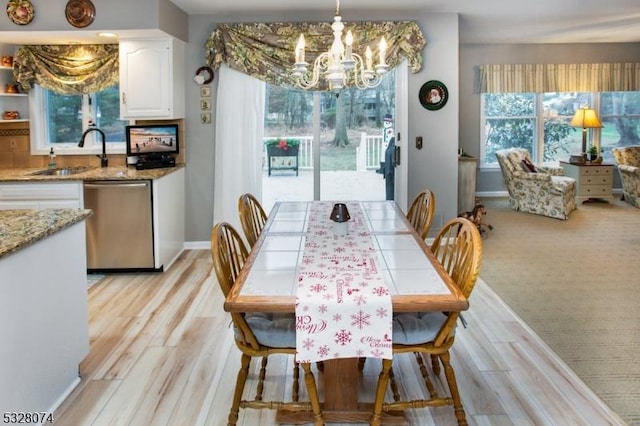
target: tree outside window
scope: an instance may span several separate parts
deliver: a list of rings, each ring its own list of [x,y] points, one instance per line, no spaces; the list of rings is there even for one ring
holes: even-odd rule
[[[533,153],[536,130],[536,119],[535,94],[527,93],[523,94],[483,94],[483,134],[484,146],[483,163],[488,164],[497,163],[495,152],[508,147],[517,147],[524,148]]]
[[[58,144],[79,143],[82,133],[88,128],[89,123],[93,123],[104,132],[108,143],[123,143],[125,139],[125,126],[129,123],[119,119],[119,86],[115,85],[100,92],[87,95],[62,95],[49,90],[42,89],[45,101],[45,118],[50,144]]]
[[[601,96],[600,108],[601,112],[600,117],[604,127],[601,131],[601,144],[603,159],[606,162],[614,163],[611,148],[636,145],[640,145],[640,92],[604,92]]]
[[[483,148],[481,156],[482,164],[498,166],[494,153],[501,148],[520,147],[528,150],[536,162],[554,163],[560,161],[567,161],[570,155],[581,152],[582,130],[568,125],[577,110],[585,105],[595,108],[604,126],[604,129],[592,129],[588,132],[589,146],[599,140],[605,162],[614,162],[610,148],[640,144],[640,92],[613,92],[595,93],[565,92],[563,93],[487,93],[482,96],[482,126]]]

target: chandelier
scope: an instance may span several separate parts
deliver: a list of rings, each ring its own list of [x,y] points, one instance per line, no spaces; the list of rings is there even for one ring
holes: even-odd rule
[[[339,11],[340,1],[336,0],[336,12],[331,26],[334,38],[333,42],[329,50],[320,54],[314,61],[312,70],[308,71],[308,64],[305,60],[305,43],[304,34],[301,34],[295,49],[295,63],[293,73],[297,86],[303,89],[317,88],[321,75],[326,79],[330,90],[337,92],[353,81],[358,88],[363,89],[376,87],[381,83],[381,77],[389,70],[385,60],[387,45],[383,36],[379,43],[379,62],[374,68],[371,48],[367,46],[364,59],[359,55],[352,52],[353,36],[351,30],[347,32],[344,44],[342,40],[342,34],[344,27]]]

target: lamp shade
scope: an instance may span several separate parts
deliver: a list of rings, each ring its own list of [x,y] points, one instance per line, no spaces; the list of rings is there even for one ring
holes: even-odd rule
[[[350,220],[350,216],[346,204],[342,203],[336,203],[333,207],[332,211],[330,215],[330,219],[335,222],[341,223]]]
[[[575,114],[570,123],[570,126],[574,127],[583,128],[602,128],[603,126],[598,118],[595,110],[587,107],[583,107],[578,110]]]

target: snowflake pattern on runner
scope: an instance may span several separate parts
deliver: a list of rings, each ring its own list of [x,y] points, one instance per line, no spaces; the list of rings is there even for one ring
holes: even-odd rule
[[[371,315],[366,313],[361,310],[356,313],[356,314],[350,316],[352,320],[351,324],[361,330],[367,326],[371,325],[370,318],[371,320]]]
[[[361,206],[356,202],[348,204],[351,217],[347,235],[336,235],[332,230],[334,223],[328,218],[334,203],[326,201],[314,203],[309,214],[301,263],[299,265],[296,307],[297,323],[297,361],[315,362],[333,358],[370,357],[391,359],[392,310],[390,293],[379,265],[372,238],[365,221]]]

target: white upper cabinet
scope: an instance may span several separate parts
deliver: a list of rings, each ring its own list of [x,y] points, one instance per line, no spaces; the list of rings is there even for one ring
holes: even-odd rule
[[[184,72],[185,47],[183,42],[175,39],[139,39],[121,40],[119,44],[120,76],[120,115],[122,119],[136,119],[140,118],[157,119],[169,119],[184,118],[185,109]]]

